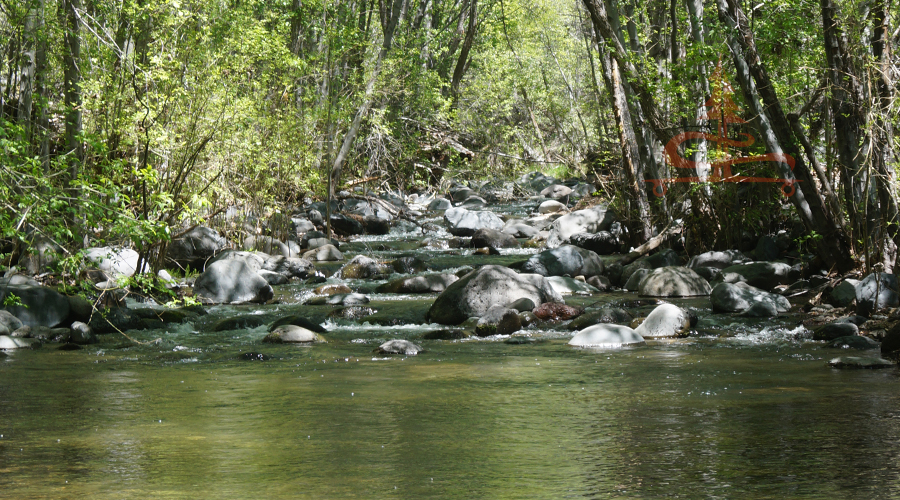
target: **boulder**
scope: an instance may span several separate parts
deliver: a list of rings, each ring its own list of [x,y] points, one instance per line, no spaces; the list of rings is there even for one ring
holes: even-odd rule
[[[515,248],[519,247],[519,242],[514,236],[495,229],[483,228],[478,230],[473,234],[471,242],[473,248],[477,248],[488,247],[497,249],[504,248]]]
[[[710,299],[714,312],[742,312],[750,308],[754,303],[761,302],[769,303],[777,312],[787,312],[790,308],[790,303],[785,297],[756,288],[744,283],[720,283],[711,290]]]
[[[60,256],[65,254],[65,250],[51,239],[42,235],[37,235],[28,245],[27,249],[18,260],[18,266],[26,270],[29,274],[34,275],[45,272],[49,267],[58,262]]]
[[[849,307],[856,299],[857,290],[856,285],[860,282],[857,280],[849,279],[845,279],[831,290],[828,296],[830,304],[836,307]]]
[[[271,286],[243,259],[228,259],[217,261],[207,266],[206,270],[197,278],[193,288],[194,294],[201,302],[210,303],[246,303],[250,302],[261,303],[267,302],[273,298],[274,292]]]
[[[283,317],[275,321],[270,326],[270,331],[271,331],[280,326],[287,325],[292,325],[299,326],[311,331],[318,333],[324,333],[327,331],[321,325],[314,323],[303,316],[295,315]]]
[[[487,265],[469,273],[450,285],[436,298],[427,315],[430,321],[442,324],[459,324],[471,317],[480,317],[496,304],[508,304],[520,298],[528,298],[538,305],[547,302],[563,302],[562,298],[552,287],[544,277],[532,274],[520,274],[508,268],[494,265]]]
[[[757,318],[764,317],[773,317],[778,315],[778,311],[773,302],[755,302],[750,305],[751,306],[739,314],[742,316]]]
[[[271,256],[265,256],[261,270],[269,271],[281,274],[289,278],[306,279],[309,275],[314,273],[315,269],[312,263],[308,260],[297,257]]]
[[[382,279],[391,274],[392,269],[389,265],[381,263],[369,257],[362,255],[358,255],[342,266],[334,276],[340,279]]]
[[[855,324],[847,322],[833,322],[814,328],[813,331],[813,340],[824,341],[831,341],[842,337],[859,335],[858,327]]]
[[[600,231],[596,233],[576,233],[569,238],[570,244],[592,251],[600,255],[606,255],[620,252],[622,243],[618,236],[612,232],[608,231]]]
[[[348,286],[341,284],[325,284],[327,285],[322,285],[314,289],[314,293],[318,295],[324,295],[347,294],[352,293],[352,290]]]
[[[338,213],[332,213],[330,220],[332,230],[337,234],[345,236],[360,235],[365,233],[365,228],[363,223],[349,216]]]
[[[588,278],[586,282],[597,290],[597,292],[606,292],[612,288],[611,282],[609,278],[605,276],[595,276]]]
[[[237,330],[244,330],[256,328],[265,325],[267,321],[264,316],[250,314],[252,315],[246,315],[234,317],[224,318],[218,321],[211,326],[211,331],[215,332],[219,332]]]
[[[537,211],[541,214],[547,214],[563,212],[567,211],[567,206],[559,201],[553,200],[548,200],[541,203],[538,207]]]
[[[302,258],[311,261],[316,261],[320,262],[327,261],[334,261],[343,260],[344,258],[343,254],[334,246],[330,244],[326,244],[310,250],[302,254]]]
[[[374,352],[381,354],[398,354],[408,356],[414,356],[425,351],[423,348],[407,340],[393,339],[380,345]]]
[[[428,204],[427,209],[431,211],[444,211],[453,207],[450,201],[444,198],[436,198]]]
[[[281,255],[287,257],[292,256],[292,252],[289,246],[283,242],[270,236],[251,235],[244,240],[242,247],[244,251],[258,251],[270,255]]]
[[[130,276],[134,275],[136,271],[139,254],[134,250],[126,248],[98,247],[100,248],[90,248],[84,251],[84,255],[85,259],[92,262],[101,270],[113,277],[122,276]],[[145,272],[149,267],[146,262],[142,266]]]
[[[0,304],[7,303],[16,303],[21,305],[7,305],[0,308],[15,317],[25,326],[44,326],[52,328],[63,323],[69,318],[71,311],[70,303],[67,297],[48,287],[27,284],[11,285],[0,284]]]
[[[538,193],[549,186],[557,183],[556,179],[548,176],[540,172],[532,172],[522,176],[516,180],[517,184],[525,189]]]
[[[826,347],[844,349],[869,350],[880,349],[880,344],[872,339],[864,336],[856,335],[841,337],[836,338]]]
[[[376,293],[438,293],[442,292],[450,285],[459,279],[457,276],[450,274],[432,274],[427,275],[403,278],[391,281],[387,283],[380,285],[376,288]]]
[[[644,343],[644,339],[632,329],[630,327],[612,324],[598,324],[586,328],[576,333],[568,343],[570,345],[582,347],[601,347],[605,348],[616,347],[620,347],[628,345],[636,345]]]
[[[561,276],[568,275],[573,277],[580,275],[587,277],[603,274],[603,263],[599,256],[594,252],[570,245],[564,245],[534,255],[522,265],[522,270],[529,273],[539,274],[543,276]]]
[[[13,332],[24,326],[20,320],[8,311],[4,310],[0,310],[0,335],[8,335]]]
[[[548,276],[547,278],[553,288],[562,295],[568,295],[577,293],[582,294],[592,294],[597,293],[600,291],[584,281],[577,280],[572,278],[561,276]]]
[[[364,228],[366,234],[375,235],[385,235],[389,233],[391,228],[391,220],[392,216],[386,212],[384,213],[379,212],[378,215],[372,215],[364,217],[362,221]]]
[[[579,233],[595,233],[601,231],[609,230],[615,219],[613,212],[603,205],[599,205],[586,209],[575,211],[560,217],[551,223],[550,232],[547,241],[548,248],[555,248],[567,242],[572,235]]]
[[[69,338],[69,342],[81,345],[98,343],[98,339],[89,325],[82,322],[77,321],[72,323]]]
[[[501,231],[516,238],[525,238],[529,239],[538,235],[540,231],[538,229],[520,221],[511,223],[508,221]]]
[[[512,302],[506,305],[507,308],[514,309],[520,312],[529,312],[535,309],[536,305],[531,299],[523,297]]]
[[[482,337],[496,335],[509,335],[522,328],[521,321],[519,317],[519,311],[501,306],[496,306],[489,309],[477,322],[475,328],[475,334]]]
[[[684,309],[672,304],[661,304],[655,308],[639,326],[633,330],[643,338],[661,338],[686,336],[689,331],[691,325],[690,316]]]
[[[730,266],[722,270],[722,274],[733,273],[737,274],[743,277],[746,283],[754,287],[769,291],[780,285],[788,284],[792,282],[797,278],[797,274],[790,265],[778,262],[752,262],[754,263],[741,264]]]
[[[644,279],[651,271],[650,269],[642,268],[641,269],[637,269],[632,273],[624,284],[622,288],[627,291],[639,291],[641,283]]]
[[[894,274],[884,273],[872,273],[867,276],[856,285],[857,314],[865,316],[870,316],[874,312],[887,307],[896,307],[900,306],[900,295],[898,295],[898,282],[897,278]]]
[[[548,302],[540,305],[533,309],[533,314],[539,319],[545,321],[564,321],[573,319],[583,314],[584,310],[580,308],[567,305],[563,303]]]
[[[597,310],[588,311],[574,319],[567,327],[570,330],[580,330],[599,323],[608,323],[629,324],[633,319],[632,315],[622,308],[608,306]]]
[[[492,212],[486,211],[471,211],[465,208],[459,207],[455,207],[445,211],[443,216],[444,220],[448,226],[448,231],[455,236],[472,236],[477,230],[485,228],[500,230],[503,228],[504,224],[501,218]]]
[[[728,250],[726,251],[709,251],[695,256],[689,261],[688,266],[693,269],[701,267],[711,267],[721,270],[736,264],[740,264],[750,260],[738,250]]]
[[[272,286],[282,285],[289,282],[289,278],[282,274],[270,271],[265,270],[261,270],[256,272],[267,281],[267,283]]]
[[[708,282],[691,269],[687,267],[668,266],[655,269],[647,273],[639,284],[639,292],[640,296],[661,297],[675,297],[704,296],[709,295],[712,289]]]
[[[466,198],[462,202],[457,205],[457,207],[461,207],[469,209],[475,209],[482,208],[487,205],[487,201],[481,197],[473,195]]]
[[[16,338],[4,335],[0,335],[0,350],[4,350],[39,347],[40,345],[39,341],[35,339],[25,338]]]
[[[263,342],[270,343],[311,343],[322,341],[317,333],[296,325],[283,325],[275,328],[267,335],[263,338]]]
[[[547,187],[540,191],[540,195],[550,199],[557,200],[569,197],[573,192],[572,188],[564,185],[558,184],[554,184]]]
[[[412,255],[403,255],[396,258],[390,264],[391,268],[398,274],[411,274],[424,272],[429,269],[427,262],[418,256]]]

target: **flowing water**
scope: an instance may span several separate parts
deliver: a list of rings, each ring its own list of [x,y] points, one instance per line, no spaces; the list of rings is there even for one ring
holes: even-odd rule
[[[701,315],[698,332],[687,338],[616,350],[575,349],[566,344],[571,333],[559,328],[531,328],[526,343],[509,343],[509,338],[418,342],[428,351],[415,357],[377,355],[372,350],[390,337],[413,339],[438,325],[413,324],[382,326],[323,318],[325,309],[297,305],[309,288],[295,285],[279,289],[280,306],[212,308],[208,316],[166,331],[130,332],[143,346],[112,334],[81,351],[59,351],[52,344],[36,350],[11,351],[0,359],[0,498],[144,499],[151,498],[736,498],[900,498],[900,395],[897,370],[839,370],[826,367],[826,361],[843,353],[803,339],[795,317],[753,321],[712,314],[705,299],[678,302]],[[306,346],[261,344],[266,327],[211,333],[207,327],[217,319],[248,313],[275,317],[298,312],[324,320],[328,343]],[[421,316],[434,295],[422,298],[373,295],[372,308],[400,318]],[[584,305],[635,299],[627,294],[568,298],[569,303]],[[429,257],[449,268],[481,258],[449,252]]]

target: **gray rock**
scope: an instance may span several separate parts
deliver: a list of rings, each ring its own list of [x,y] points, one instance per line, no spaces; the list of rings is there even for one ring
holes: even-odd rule
[[[491,265],[487,265],[467,274],[449,286],[440,294],[432,305],[427,315],[430,321],[442,324],[458,325],[470,317],[480,317],[496,304],[507,304],[521,298],[528,298],[538,305],[547,302],[563,302],[562,298],[544,277],[532,274],[520,274],[506,267]]]
[[[75,344],[83,345],[97,343],[98,339],[89,325],[82,322],[75,321],[71,326],[69,341]]]
[[[427,208],[431,211],[444,211],[453,207],[450,201],[444,198],[436,198],[428,204]]]
[[[599,293],[599,290],[583,281],[576,280],[572,278],[560,276],[548,276],[547,278],[554,290],[555,290],[562,295],[568,295],[577,293],[586,294],[590,294]]]
[[[570,187],[564,185],[558,184],[554,184],[547,187],[540,191],[540,195],[550,199],[557,200],[569,197],[573,191]]]
[[[509,335],[521,329],[521,321],[519,317],[519,311],[501,306],[497,306],[490,308],[476,323],[475,334],[482,337],[494,335]]]
[[[869,316],[876,311],[888,307],[896,307],[900,306],[900,295],[898,295],[898,283],[896,275],[885,273],[872,273],[859,282],[856,287],[857,314],[865,316]]]
[[[569,238],[570,244],[592,251],[600,255],[606,255],[616,253],[620,251],[622,243],[618,236],[612,232],[608,231],[600,231],[596,233],[576,233]]]
[[[317,333],[325,333],[326,331],[321,325],[314,323],[303,316],[295,315],[283,317],[275,321],[270,326],[270,331],[271,331],[280,326],[287,325],[295,325]]]
[[[197,279],[194,285],[194,294],[200,301],[208,303],[247,303],[251,302],[264,303],[272,299],[275,293],[272,288],[244,259],[227,259],[217,261],[209,265],[206,269]]]
[[[413,356],[426,351],[421,347],[407,340],[393,339],[380,345],[375,351],[376,353],[383,354],[398,354],[408,356]]]
[[[471,209],[475,209],[482,208],[488,204],[486,200],[478,196],[474,195],[468,197],[463,201],[456,206]]]
[[[357,255],[343,266],[335,275],[336,278],[345,279],[382,279],[392,273],[392,269],[389,265],[381,263],[369,257],[362,255]]]
[[[448,231],[455,236],[472,236],[477,230],[486,228],[500,230],[503,228],[504,224],[501,218],[495,214],[488,211],[471,211],[465,208],[459,207],[455,207],[445,211],[443,216],[444,220],[448,226]]]
[[[594,276],[587,279],[587,283],[593,287],[599,292],[606,292],[612,288],[611,282],[609,278],[605,276]]]
[[[450,285],[459,279],[457,276],[450,274],[431,274],[420,276],[402,278],[380,285],[376,289],[376,293],[438,293],[442,292]]]
[[[515,248],[519,247],[519,242],[511,235],[495,229],[485,228],[476,231],[472,237],[471,243],[474,248],[488,247],[497,249],[504,248]]]
[[[540,192],[547,187],[555,184],[557,180],[540,172],[533,172],[524,175],[516,180],[516,183],[522,187],[536,193]]]
[[[868,357],[838,357],[831,359],[828,363],[829,366],[837,368],[866,369],[870,369],[889,368],[895,365],[891,362],[882,358]]]
[[[309,343],[320,342],[321,338],[317,333],[296,325],[283,325],[275,328],[263,339],[263,342],[270,343]]]
[[[559,201],[553,200],[548,200],[541,203],[538,207],[537,211],[541,214],[547,214],[563,212],[567,210],[567,206]]]
[[[759,318],[760,317],[773,317],[778,315],[778,311],[773,302],[753,302],[750,306],[741,313],[742,316]]]
[[[27,249],[19,259],[18,266],[25,269],[29,274],[34,275],[44,272],[59,260],[59,257],[65,254],[65,250],[49,238],[42,235],[38,235],[28,244]]]
[[[789,284],[796,279],[797,273],[793,271],[790,265],[777,262],[755,262],[753,263],[741,264],[728,267],[722,270],[722,274],[735,273],[741,275],[749,285],[769,291],[779,285]]]
[[[708,282],[691,269],[687,267],[666,266],[652,270],[640,281],[639,292],[640,296],[661,297],[675,297],[704,296],[709,295],[712,289]]]
[[[636,291],[640,290],[640,284],[646,277],[651,271],[650,269],[642,268],[641,269],[637,269],[630,275],[628,279],[625,283],[622,288],[628,291]]]
[[[856,285],[860,282],[857,280],[849,279],[845,279],[831,290],[829,294],[829,303],[836,307],[849,307],[856,299]]]
[[[661,338],[685,336],[689,332],[690,326],[690,316],[686,311],[679,307],[672,304],[661,304],[655,308],[639,326],[634,329],[635,333],[644,338]]]
[[[783,296],[767,292],[744,283],[720,283],[711,290],[710,299],[714,312],[743,312],[750,308],[754,303],[763,302],[768,303],[779,312],[787,312],[790,308],[790,302]]]
[[[532,299],[522,297],[506,305],[506,307],[510,309],[514,309],[520,312],[529,312],[535,309],[536,305]]]
[[[0,310],[0,335],[8,335],[25,325],[22,322],[10,312],[5,310]]]
[[[692,268],[698,275],[705,279],[708,283],[712,283],[714,281],[719,281],[720,269],[713,267],[699,266],[701,267]]]
[[[584,329],[575,334],[567,344],[582,347],[594,347],[609,348],[620,347],[628,345],[638,345],[644,343],[644,339],[632,329],[630,327],[612,324],[597,324]]]
[[[287,257],[293,256],[290,247],[283,242],[270,236],[261,236],[253,235],[246,238],[243,243],[243,250],[248,251],[258,251],[270,255],[281,255]]]
[[[515,222],[510,225],[509,220],[502,230],[505,233],[517,238],[533,238],[539,234],[539,230],[536,228],[522,222]]]
[[[344,256],[337,248],[330,244],[324,244],[308,251],[303,254],[301,258],[311,261],[316,261],[320,262],[325,261],[336,261],[343,260]]]
[[[289,278],[282,274],[270,271],[265,270],[261,270],[257,272],[268,284],[274,286],[281,285],[285,284],[289,282]]]
[[[26,348],[32,348],[40,345],[39,341],[35,339],[21,338],[16,338],[4,335],[0,335],[0,350],[6,350]]]
[[[131,276],[135,274],[139,255],[135,250],[125,248],[121,249],[109,247],[100,247],[98,248],[90,248],[84,251],[84,255],[85,259],[92,262],[101,270],[112,276]],[[144,271],[150,270],[146,262],[142,267]]]
[[[315,272],[314,265],[308,260],[297,257],[271,256],[266,256],[261,269],[281,274],[289,278],[305,279],[311,274]]]
[[[17,318],[25,326],[44,326],[52,328],[64,322],[70,316],[71,310],[70,302],[67,297],[50,288],[25,284],[19,285],[0,285],[0,304],[14,296],[21,305],[14,305],[4,306],[0,309],[5,310]]]
[[[299,235],[303,234],[307,232],[315,230],[315,225],[309,220],[305,218],[300,217],[296,218],[291,218],[291,224],[292,230],[294,234]]]
[[[580,330],[596,324],[605,323],[630,324],[634,317],[624,309],[615,307],[604,307],[600,309],[586,312],[573,320],[567,327],[570,330]]]
[[[521,268],[525,272],[539,274],[543,276],[561,276],[568,275],[573,277],[580,275],[587,277],[603,274],[603,263],[599,256],[594,252],[570,245],[566,245],[548,250],[532,256]]]
[[[689,262],[687,266],[695,270],[700,267],[711,267],[721,270],[736,264],[747,262],[749,259],[737,250],[730,250],[726,251],[710,251],[694,256]]]
[[[365,234],[365,227],[361,222],[351,217],[338,213],[332,213],[330,220],[332,231],[339,235],[348,236]]]
[[[832,322],[813,329],[813,339],[820,341],[831,341],[841,337],[858,335],[859,331],[857,326],[852,323],[840,323]]]
[[[593,233],[608,230],[615,220],[613,212],[601,204],[587,209],[575,211],[560,217],[551,223],[550,233],[547,240],[547,248],[555,248],[567,242],[572,235],[579,233]]]
[[[833,340],[827,347],[833,348],[867,350],[879,349],[880,344],[872,339],[864,336],[856,335],[840,337]]]

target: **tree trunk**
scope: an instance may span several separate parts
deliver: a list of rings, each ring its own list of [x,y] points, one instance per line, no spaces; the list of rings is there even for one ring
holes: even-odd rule
[[[465,36],[453,74],[450,87],[452,103],[452,107],[456,107],[458,103],[459,93],[459,86],[468,66],[469,60],[469,54],[475,37],[477,25],[477,0],[470,0],[468,12],[468,24]]]
[[[80,0],[64,0],[61,5],[64,27],[64,89],[65,111],[65,141],[67,153],[73,155],[73,160],[70,164],[70,179],[74,181],[77,177],[80,163],[83,159],[83,146],[80,138],[82,131],[82,110],[80,58],[81,47],[80,18]]]
[[[746,16],[734,0],[717,0],[719,18],[728,30],[728,42],[736,69],[737,79],[752,113],[756,118],[755,122],[768,152],[773,155],[789,155],[795,162],[793,172],[787,163],[778,162],[784,179],[799,181],[790,199],[806,228],[822,236],[816,240],[818,253],[827,264],[840,272],[846,272],[854,267],[850,244],[836,220],[836,216],[827,209],[793,137],[790,125],[779,101],[771,81],[758,55],[753,36],[749,29]]]
[[[331,201],[334,196],[335,187],[339,184],[342,168],[361,126],[363,118],[367,115],[374,101],[374,91],[376,81],[381,71],[384,59],[391,48],[394,34],[407,9],[407,0],[394,0],[389,12],[386,11],[384,0],[381,0],[381,11],[383,16],[389,16],[386,22],[382,19],[383,33],[383,45],[377,54],[372,74],[366,86],[362,103],[359,107],[355,116],[342,141],[341,146],[333,162],[328,182],[327,217],[327,237],[331,238],[330,216],[331,212]]]

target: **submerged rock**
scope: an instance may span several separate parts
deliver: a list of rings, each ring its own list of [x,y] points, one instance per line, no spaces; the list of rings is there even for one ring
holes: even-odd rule
[[[396,340],[391,340],[380,345],[374,352],[381,354],[399,354],[409,356],[414,356],[424,351],[423,348],[407,340],[395,339]]]
[[[828,363],[829,366],[836,368],[878,369],[883,368],[890,368],[895,366],[892,362],[882,358],[870,357],[851,357],[839,357],[831,359]]]
[[[615,323],[628,324],[633,320],[633,316],[624,309],[615,307],[604,307],[600,309],[586,312],[573,320],[567,327],[570,330],[580,330],[596,324],[605,323]]]
[[[348,294],[338,294],[327,296],[315,296],[306,301],[305,304],[310,305],[357,305],[369,303],[369,298],[363,294],[355,293]]]
[[[584,310],[580,308],[567,305],[563,303],[548,302],[537,306],[532,312],[538,319],[546,321],[564,321],[572,319],[583,314]]]
[[[842,337],[858,335],[859,331],[858,328],[855,324],[847,322],[835,322],[826,324],[813,329],[813,339],[821,341],[830,341]]]
[[[263,342],[270,343],[310,343],[323,341],[317,333],[295,325],[283,325],[273,329],[263,340]]]
[[[488,310],[477,322],[475,328],[475,334],[482,337],[496,335],[509,335],[521,329],[521,322],[518,311],[501,306],[495,306]]]
[[[872,339],[864,336],[852,335],[853,336],[839,337],[833,340],[827,347],[834,348],[863,350],[876,349],[880,347],[879,343]]]
[[[336,278],[347,279],[380,279],[391,274],[392,269],[389,265],[380,263],[374,259],[363,255],[357,255],[343,266],[335,275]]]
[[[378,286],[375,291],[378,293],[439,293],[443,291],[450,285],[459,279],[457,276],[450,274],[432,274],[398,279]]]
[[[39,341],[35,339],[23,338],[17,338],[4,335],[0,335],[0,350],[28,348],[39,347],[40,345]]]

